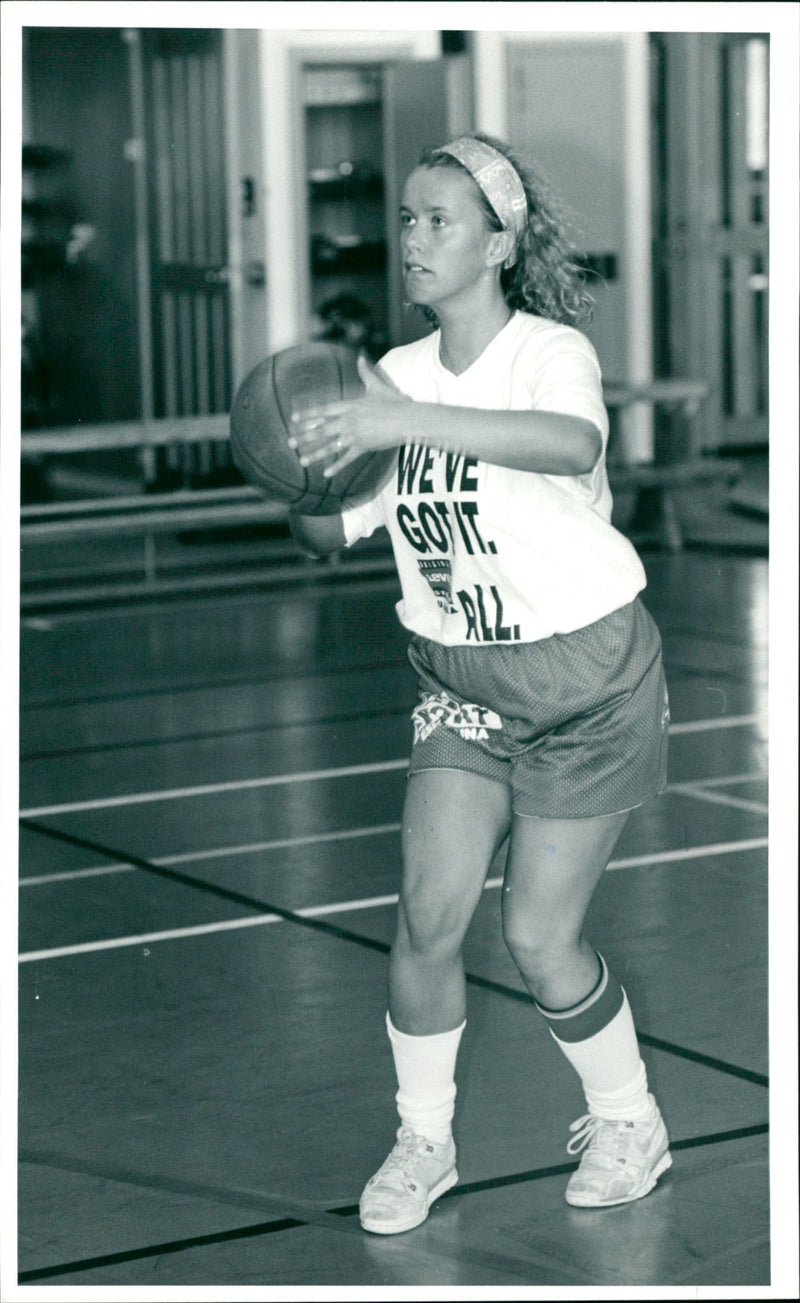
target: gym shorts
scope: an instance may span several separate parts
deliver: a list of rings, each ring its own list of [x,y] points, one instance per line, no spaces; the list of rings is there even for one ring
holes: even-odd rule
[[[420,700],[412,715],[414,738],[409,773],[435,769],[466,770],[510,785],[515,814],[545,818],[587,818],[630,810],[665,789],[669,711],[659,632],[639,598],[583,629],[533,642],[485,646],[447,646],[413,635],[408,654],[420,680]]]

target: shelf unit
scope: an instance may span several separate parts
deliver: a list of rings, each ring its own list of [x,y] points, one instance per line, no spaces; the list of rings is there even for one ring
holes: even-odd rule
[[[448,127],[448,87],[446,70],[440,60],[304,61],[300,68],[301,128],[303,163],[308,309],[312,332],[319,333],[331,326],[342,331],[342,315],[352,314],[353,342],[362,342],[374,354],[418,336],[426,329],[423,320],[403,310],[403,292],[399,261],[396,218],[403,182],[423,145],[445,139]]]
[[[309,239],[310,309],[320,326],[345,331],[341,312],[352,321],[351,330],[364,333],[364,341],[376,354],[384,348],[388,337],[387,258],[384,171],[383,104],[383,69],[381,64],[337,65],[306,65],[302,79]],[[359,326],[352,316],[359,313],[358,304],[362,306]]]

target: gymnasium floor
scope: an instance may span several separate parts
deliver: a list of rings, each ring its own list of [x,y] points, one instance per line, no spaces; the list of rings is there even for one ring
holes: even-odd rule
[[[459,1184],[435,1206],[426,1225],[397,1238],[361,1232],[356,1210],[360,1188],[394,1143],[394,1084],[384,1026],[386,960],[399,872],[399,821],[414,687],[394,613],[395,583],[374,580],[25,617],[21,632],[19,1284],[73,1287],[162,1287],[246,1289],[217,1297],[253,1297],[272,1286],[419,1287],[505,1287],[516,1298],[528,1287],[769,1287],[770,1275],[767,1016],[766,559],[685,552],[644,556],[649,578],[646,600],[662,631],[672,701],[671,786],[661,798],[633,814],[593,903],[587,930],[629,990],[649,1074],[671,1132],[674,1167],[639,1203],[601,1211],[573,1210],[564,1203],[569,1123],[586,1111],[578,1084],[532,1007],[499,936],[498,859],[468,937],[469,1017],[458,1067]]]

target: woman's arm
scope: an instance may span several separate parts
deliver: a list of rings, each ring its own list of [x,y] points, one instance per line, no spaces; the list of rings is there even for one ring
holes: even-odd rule
[[[602,450],[602,437],[596,426],[588,420],[570,415],[541,411],[499,411],[415,403],[413,409],[413,442],[436,448],[446,453],[461,454],[485,462],[520,470],[557,475],[579,475],[592,471]]]
[[[294,538],[304,552],[315,557],[324,556],[345,547],[345,536],[342,517],[338,514],[319,516],[305,516],[290,510],[288,518],[291,531]]]
[[[589,419],[546,411],[528,410],[500,411],[413,402],[374,374],[363,369],[362,376],[368,384],[366,396],[350,401],[340,401],[293,415],[291,442],[304,464],[328,459],[324,474],[332,475],[365,451],[412,443],[506,467],[555,475],[579,475],[592,471],[602,450],[602,435]]]

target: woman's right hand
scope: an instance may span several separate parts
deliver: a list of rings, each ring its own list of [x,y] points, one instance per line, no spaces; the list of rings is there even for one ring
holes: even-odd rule
[[[288,517],[290,529],[295,540],[306,554],[316,557],[322,557],[339,550],[345,546],[345,535],[341,514],[307,516],[294,511],[290,508]]]

